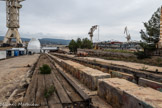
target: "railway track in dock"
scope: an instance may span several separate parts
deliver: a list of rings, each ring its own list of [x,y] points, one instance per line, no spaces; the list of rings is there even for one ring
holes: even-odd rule
[[[23,104],[27,104],[30,108],[32,106],[38,108],[90,108],[91,106],[91,98],[85,93],[63,72],[57,69],[56,65],[55,67],[55,62],[47,55],[46,54],[42,54],[39,59],[34,71],[31,81],[26,92],[26,94],[23,101]],[[51,74],[49,74],[43,75],[39,73],[39,67],[40,67],[44,64],[45,64],[49,65],[52,71],[51,70]],[[46,90],[50,89],[51,85],[52,86],[54,87],[54,91],[48,98],[44,96]],[[26,107],[27,106],[23,107],[26,108]]]

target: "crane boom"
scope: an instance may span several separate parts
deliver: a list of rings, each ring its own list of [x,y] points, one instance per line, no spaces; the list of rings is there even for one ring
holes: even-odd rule
[[[126,25],[124,32],[125,35],[126,33],[126,38],[128,43],[131,39],[131,37],[128,31],[128,29]]]
[[[93,25],[95,26],[92,26],[88,34],[89,34],[91,41],[92,41],[93,34],[96,29],[97,29],[98,25]]]
[[[126,25],[124,32],[124,34],[128,35],[128,30]]]

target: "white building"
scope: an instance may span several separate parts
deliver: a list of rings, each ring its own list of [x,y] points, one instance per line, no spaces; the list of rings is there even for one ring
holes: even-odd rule
[[[2,59],[6,59],[7,55],[6,56],[6,51],[0,51],[0,61]]]
[[[28,54],[39,53],[40,53],[41,49],[41,45],[39,40],[35,38],[33,38],[29,41],[27,49],[28,53]]]

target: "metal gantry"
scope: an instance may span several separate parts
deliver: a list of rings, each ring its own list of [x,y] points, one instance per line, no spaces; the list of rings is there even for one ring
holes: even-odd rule
[[[19,3],[25,0],[0,0],[1,1],[6,1],[6,25],[8,29],[8,30],[3,41],[3,46],[9,46],[11,45],[11,41],[12,39],[16,39],[16,42],[17,46],[22,46],[22,41],[20,37],[20,35],[18,31],[19,26],[20,28],[19,21],[19,9],[22,8],[22,5]]]

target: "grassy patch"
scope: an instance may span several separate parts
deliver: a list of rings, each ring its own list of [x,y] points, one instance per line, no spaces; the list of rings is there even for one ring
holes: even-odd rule
[[[96,62],[96,59],[93,59],[93,62]]]
[[[49,65],[45,64],[43,64],[43,66],[39,68],[40,72],[40,74],[50,74],[51,73],[51,69]]]
[[[148,67],[144,66],[142,66],[141,70],[145,71],[149,68]]]
[[[160,66],[162,65],[161,61],[162,63],[162,59],[158,57],[159,58],[156,58],[157,65]]]
[[[162,64],[162,58],[160,57],[154,57],[142,59],[138,59],[135,57],[130,57],[124,58],[126,57],[117,56],[119,57],[99,57],[107,60],[123,61],[129,62],[140,63],[141,63],[154,66],[160,66],[161,68]]]
[[[134,53],[132,51],[126,50],[114,49],[105,49],[104,51],[110,52],[114,52],[125,53]]]
[[[57,90],[55,88],[52,84],[52,87],[51,85],[49,89],[45,89],[44,96],[45,98],[49,98],[53,93],[54,92]]]

